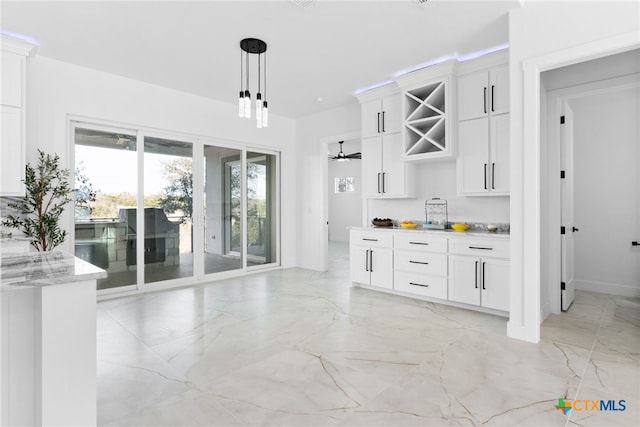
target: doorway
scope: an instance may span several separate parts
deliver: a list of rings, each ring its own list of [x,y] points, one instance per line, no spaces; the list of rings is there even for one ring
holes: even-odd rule
[[[640,296],[640,250],[631,243],[640,237],[640,126],[637,121],[640,111],[640,50],[637,49],[541,73],[541,99],[546,110],[546,143],[541,146],[543,165],[543,184],[548,208],[542,212],[547,224],[546,231],[541,237],[543,250],[542,269],[546,285],[541,288],[542,320],[550,313],[558,313],[568,308],[567,301],[561,298],[570,296],[574,283],[576,289],[626,296]]]

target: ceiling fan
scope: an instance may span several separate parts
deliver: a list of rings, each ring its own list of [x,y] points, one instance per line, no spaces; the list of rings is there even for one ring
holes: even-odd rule
[[[345,141],[339,141],[340,146],[340,150],[338,154],[330,159],[334,160],[341,161],[346,161],[352,159],[361,159],[361,152],[352,153],[347,155],[343,152],[342,145]]]

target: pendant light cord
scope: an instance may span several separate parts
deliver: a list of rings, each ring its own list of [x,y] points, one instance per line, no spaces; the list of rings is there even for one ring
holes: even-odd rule
[[[265,51],[264,66],[264,79],[265,83],[264,98],[265,102],[267,99],[267,71],[266,56],[267,56]]]
[[[261,91],[261,84],[260,73],[261,69],[260,64],[261,54],[258,54],[258,93],[262,92]]]
[[[246,90],[249,90],[249,52],[246,52]]]

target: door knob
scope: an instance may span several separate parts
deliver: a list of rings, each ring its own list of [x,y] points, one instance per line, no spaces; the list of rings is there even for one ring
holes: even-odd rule
[[[578,228],[574,227],[572,227],[572,231],[574,232],[578,232],[580,230]]]

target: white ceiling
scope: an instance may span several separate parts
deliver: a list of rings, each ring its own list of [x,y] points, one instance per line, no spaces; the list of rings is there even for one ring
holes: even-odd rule
[[[246,37],[257,37],[267,42],[268,98],[271,113],[296,118],[355,102],[354,91],[393,77],[396,72],[451,54],[464,55],[508,42],[508,11],[521,6],[518,0],[484,1],[431,0],[422,5],[416,0],[374,1],[317,1],[303,7],[292,1],[103,1],[40,2],[1,0],[1,31],[21,34],[37,40],[39,55],[235,104],[240,88],[240,40]],[[251,81],[252,93],[256,92],[255,81]]]

